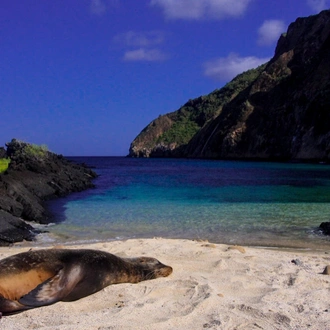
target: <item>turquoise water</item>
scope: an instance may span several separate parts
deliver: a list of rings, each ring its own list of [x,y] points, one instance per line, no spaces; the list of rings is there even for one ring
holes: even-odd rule
[[[100,176],[95,182],[96,189],[73,195],[68,198],[51,202],[49,206],[54,215],[55,224],[46,228],[60,241],[91,241],[133,238],[159,237],[201,239],[206,239],[212,242],[249,245],[311,248],[330,246],[330,239],[319,234],[317,228],[320,223],[330,219],[330,168],[326,165],[220,161],[156,159],[142,159],[95,157],[74,160],[93,166]]]

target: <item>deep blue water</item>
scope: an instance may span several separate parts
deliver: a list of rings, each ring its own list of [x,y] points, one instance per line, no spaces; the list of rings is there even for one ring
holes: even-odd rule
[[[322,221],[330,221],[330,167],[326,165],[281,163],[161,159],[138,159],[115,157],[85,157],[72,159],[94,167],[99,176],[95,181],[96,188],[80,193],[75,193],[66,198],[49,202],[49,208],[53,213],[56,224],[46,228],[55,236],[57,241],[87,241],[153,237],[204,239],[218,243],[270,246],[315,247],[330,247],[330,238],[324,237],[317,232],[317,228]]]

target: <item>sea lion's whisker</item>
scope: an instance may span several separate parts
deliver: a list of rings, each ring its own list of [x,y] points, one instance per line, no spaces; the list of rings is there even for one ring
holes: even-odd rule
[[[148,272],[144,278],[144,280],[148,280],[154,278],[153,275],[154,277],[155,271],[150,271],[149,274]]]

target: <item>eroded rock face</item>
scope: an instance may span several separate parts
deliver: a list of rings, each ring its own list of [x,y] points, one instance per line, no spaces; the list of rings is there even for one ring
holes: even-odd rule
[[[161,116],[150,123],[139,135],[134,141],[131,145],[129,151],[129,157],[143,157],[147,158],[151,156],[154,151],[158,149],[158,145],[157,140],[163,133],[170,129],[174,122],[170,115],[164,115],[166,116]]]
[[[44,206],[44,201],[58,197],[64,196],[72,192],[80,191],[93,187],[93,180],[97,175],[87,167],[70,162],[61,155],[57,155],[48,151],[32,152],[27,152],[26,149],[30,144],[13,139],[7,146],[6,154],[11,160],[8,170],[0,175],[0,245],[10,243],[19,239],[31,239],[33,236],[33,228],[20,219],[41,223],[49,223],[50,215]]]
[[[318,15],[298,20],[289,26],[287,34],[280,38],[274,57],[254,83],[249,86],[244,95],[240,95],[226,106],[223,111],[216,120],[219,127],[210,139],[204,153],[195,156],[205,156],[217,154],[220,158],[258,158],[311,160],[315,159],[324,160],[329,159],[330,135],[330,127],[324,123],[329,123],[330,115],[329,111],[330,99],[330,11],[325,11]],[[194,146],[190,148],[193,155]]]
[[[274,56],[266,66],[252,82],[232,98],[228,98],[215,118],[207,121],[185,146],[178,146],[171,150],[167,148],[164,154],[180,157],[235,159],[302,160],[329,160],[330,152],[330,9],[306,18],[298,18],[279,39]],[[146,135],[144,139],[140,139],[138,147],[134,152],[138,152],[147,144],[151,151],[155,146]]]

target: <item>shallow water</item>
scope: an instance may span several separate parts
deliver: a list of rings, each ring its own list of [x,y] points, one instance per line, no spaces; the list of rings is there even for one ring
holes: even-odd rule
[[[161,159],[136,159],[116,157],[85,157],[72,159],[78,162],[83,162],[93,167],[100,176],[95,180],[96,188],[81,193],[73,194],[67,198],[49,202],[49,208],[53,212],[56,225],[46,227],[57,242],[85,242],[116,239],[158,237],[200,239],[221,243],[268,246],[314,248],[321,247],[330,247],[330,239],[319,234],[316,228],[324,221],[330,221],[330,169],[327,165],[279,163]]]

